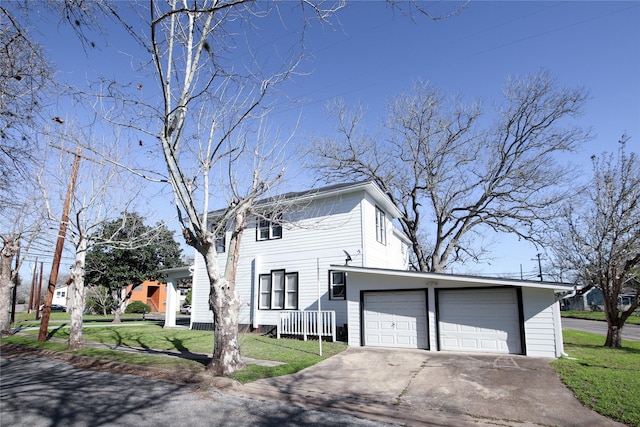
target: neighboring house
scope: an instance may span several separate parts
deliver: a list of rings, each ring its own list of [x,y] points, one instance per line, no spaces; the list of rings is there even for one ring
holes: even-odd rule
[[[266,218],[278,217],[271,221],[256,217],[249,217],[241,244],[236,282],[236,290],[241,300],[239,323],[244,330],[275,330],[281,311],[317,310],[318,296],[320,293],[322,311],[335,311],[335,321],[341,334],[346,334],[347,314],[343,273],[333,273],[329,267],[337,263],[353,265],[408,269],[409,241],[393,222],[401,213],[372,181],[330,186],[300,193],[291,193],[256,203],[256,209]],[[209,284],[202,257],[196,252],[193,279],[191,329],[211,329],[213,317],[208,304]],[[226,262],[230,231],[219,237],[217,243],[219,267],[223,270]],[[212,212],[210,218],[216,218],[216,212]]]
[[[52,304],[55,304],[60,305],[66,307],[68,306],[67,301],[69,297],[68,292],[68,286],[66,285],[58,285],[56,287],[53,295]]]
[[[250,217],[242,241],[235,289],[241,300],[239,325],[246,330],[276,331],[298,321],[295,313],[318,311],[318,299],[322,311],[334,312],[339,337],[354,346],[402,347],[435,350],[501,353],[551,357],[559,357],[563,352],[560,310],[554,291],[571,291],[571,285],[546,282],[497,279],[408,271],[409,241],[393,222],[401,213],[372,181],[326,187],[307,192],[287,194],[278,198],[256,203],[256,207],[267,219],[276,210],[277,222]],[[209,285],[202,257],[196,253],[193,278],[191,329],[211,329],[213,317],[208,305]],[[228,234],[218,239],[220,269],[225,265]],[[307,327],[315,321],[305,320]]]
[[[127,294],[131,293],[127,304],[129,304],[135,301],[139,301],[150,306],[151,312],[165,312],[167,296],[166,291],[166,284],[160,283],[156,281],[147,280],[133,288],[133,285],[129,285],[126,290]]]

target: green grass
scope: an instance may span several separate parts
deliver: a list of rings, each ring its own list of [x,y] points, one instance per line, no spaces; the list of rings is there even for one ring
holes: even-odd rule
[[[16,320],[12,327],[17,328],[36,327],[40,327],[40,320],[35,319],[35,312],[30,313],[16,313]],[[104,323],[106,324],[112,322],[114,317],[113,315],[104,316],[100,315],[90,315],[84,314],[83,317],[84,324],[97,323]],[[63,312],[51,312],[49,322],[50,326],[55,326],[66,322],[68,323],[70,319],[69,313]],[[143,322],[141,313],[139,314],[122,314],[121,318],[123,322],[139,321]],[[146,320],[145,322],[155,322],[152,320]]]
[[[640,426],[640,342],[623,340],[623,349],[614,349],[603,347],[603,337],[596,334],[567,330],[563,330],[565,350],[571,357],[558,359],[551,364],[563,381],[574,393],[583,404],[599,413],[608,417],[632,426]]]
[[[231,377],[244,384],[259,379],[291,374],[317,363],[342,351],[347,347],[343,344],[323,342],[323,356],[318,355],[318,341],[303,341],[291,339],[276,339],[250,333],[239,335],[242,356],[258,359],[278,361],[284,364],[274,367],[267,367],[251,365]],[[211,354],[213,350],[213,333],[205,331],[194,331],[182,329],[164,329],[160,326],[151,324],[124,326],[84,327],[83,332],[84,342],[93,342],[123,347],[135,347],[149,349]],[[185,359],[174,357],[140,355],[114,350],[95,349],[87,347],[76,354],[135,364],[167,367],[174,363],[185,362]],[[38,331],[26,331],[34,337],[16,335],[1,339],[5,342],[58,351],[66,351],[66,343],[53,340],[42,343],[34,341]],[[51,337],[60,340],[68,339],[69,330],[65,328],[50,330]],[[202,371],[205,366],[200,362],[188,361],[192,363],[187,368],[192,372],[197,363]],[[174,366],[177,370],[185,367]]]
[[[577,318],[581,319],[594,320],[606,321],[605,314],[604,312],[586,311],[580,311],[573,310],[569,311],[561,311],[561,315],[564,317]],[[640,315],[633,314],[627,319],[626,324],[633,324],[640,325]]]

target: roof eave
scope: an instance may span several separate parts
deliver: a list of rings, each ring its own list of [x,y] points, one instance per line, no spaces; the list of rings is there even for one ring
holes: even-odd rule
[[[513,279],[495,278],[476,276],[460,275],[441,273],[437,273],[397,270],[372,268],[368,267],[358,267],[339,265],[332,265],[331,268],[336,270],[361,274],[384,275],[417,278],[421,278],[429,281],[436,282],[440,285],[447,285],[450,287],[455,287],[461,284],[472,284],[478,286],[509,286],[524,287],[557,290],[569,290],[573,288],[573,284],[542,281],[530,281]]]

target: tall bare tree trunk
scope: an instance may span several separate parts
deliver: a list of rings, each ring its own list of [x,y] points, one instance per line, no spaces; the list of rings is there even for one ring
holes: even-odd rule
[[[11,235],[6,237],[3,236],[3,246],[0,255],[0,336],[10,334],[11,330],[11,305],[13,290],[15,284],[12,275],[12,262],[20,246],[19,239],[15,236]]]
[[[85,297],[84,276],[87,242],[85,236],[80,236],[76,249],[76,257],[75,264],[71,272],[72,283],[70,287],[71,301],[71,308],[70,312],[71,316],[70,329],[70,333],[68,343],[68,350],[78,350],[83,348],[83,338],[82,334],[83,320],[83,313],[85,302]]]
[[[230,283],[226,278],[221,276],[218,268],[215,250],[215,245],[208,245],[204,256],[210,284],[210,293],[209,302],[214,318],[214,348],[213,357],[207,369],[217,375],[228,375],[243,368],[244,364],[241,357],[238,336],[238,325],[239,299]]]

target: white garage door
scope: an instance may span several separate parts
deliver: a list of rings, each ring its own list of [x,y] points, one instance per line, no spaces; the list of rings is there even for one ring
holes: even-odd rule
[[[519,313],[516,289],[510,288],[503,289],[461,290],[442,290],[438,292],[440,349],[461,351],[522,354],[519,321]]]
[[[416,348],[428,349],[427,330],[426,299],[425,291],[403,291],[401,292],[368,292],[364,294],[364,311],[363,315],[364,325],[364,346]]]

